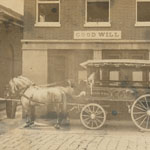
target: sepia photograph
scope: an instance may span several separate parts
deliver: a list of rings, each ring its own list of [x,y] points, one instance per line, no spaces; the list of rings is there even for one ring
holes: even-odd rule
[[[0,0],[0,150],[150,150],[150,0]]]

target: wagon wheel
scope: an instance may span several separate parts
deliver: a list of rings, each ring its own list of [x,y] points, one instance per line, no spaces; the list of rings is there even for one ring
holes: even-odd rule
[[[80,119],[82,123],[86,128],[91,129],[97,129],[101,127],[102,127],[105,122],[106,118],[106,114],[104,109],[99,105],[94,103],[90,103],[92,104],[85,105],[82,109],[80,115]]]
[[[138,98],[133,104],[131,110],[131,116],[134,123],[139,129],[146,131],[150,131],[150,94],[145,94],[147,95],[143,95]]]

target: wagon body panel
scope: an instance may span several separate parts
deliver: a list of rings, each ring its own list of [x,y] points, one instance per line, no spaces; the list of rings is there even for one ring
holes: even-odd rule
[[[130,88],[116,87],[93,87],[92,94],[90,93],[90,89],[87,90],[86,100],[87,98],[87,100],[96,101],[130,101],[132,102],[142,95],[146,94],[150,94],[150,89],[148,88],[138,88],[134,87]]]

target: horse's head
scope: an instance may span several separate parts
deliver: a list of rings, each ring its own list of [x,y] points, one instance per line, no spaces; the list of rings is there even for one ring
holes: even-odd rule
[[[72,96],[74,92],[74,89],[75,85],[73,81],[71,80],[67,80],[63,83],[65,84],[62,84],[63,88],[63,91],[68,95]]]
[[[16,87],[13,81],[13,80],[12,78],[6,86],[5,85],[4,93],[4,97],[9,98],[16,95]]]
[[[8,86],[8,90],[9,96],[18,96],[26,89],[32,85],[34,85],[34,83],[27,78],[22,76],[17,76],[19,77],[16,77],[10,80]]]

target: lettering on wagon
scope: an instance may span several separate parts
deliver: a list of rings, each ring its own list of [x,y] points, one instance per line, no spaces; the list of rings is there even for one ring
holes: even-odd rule
[[[74,39],[121,39],[121,31],[74,31]]]

